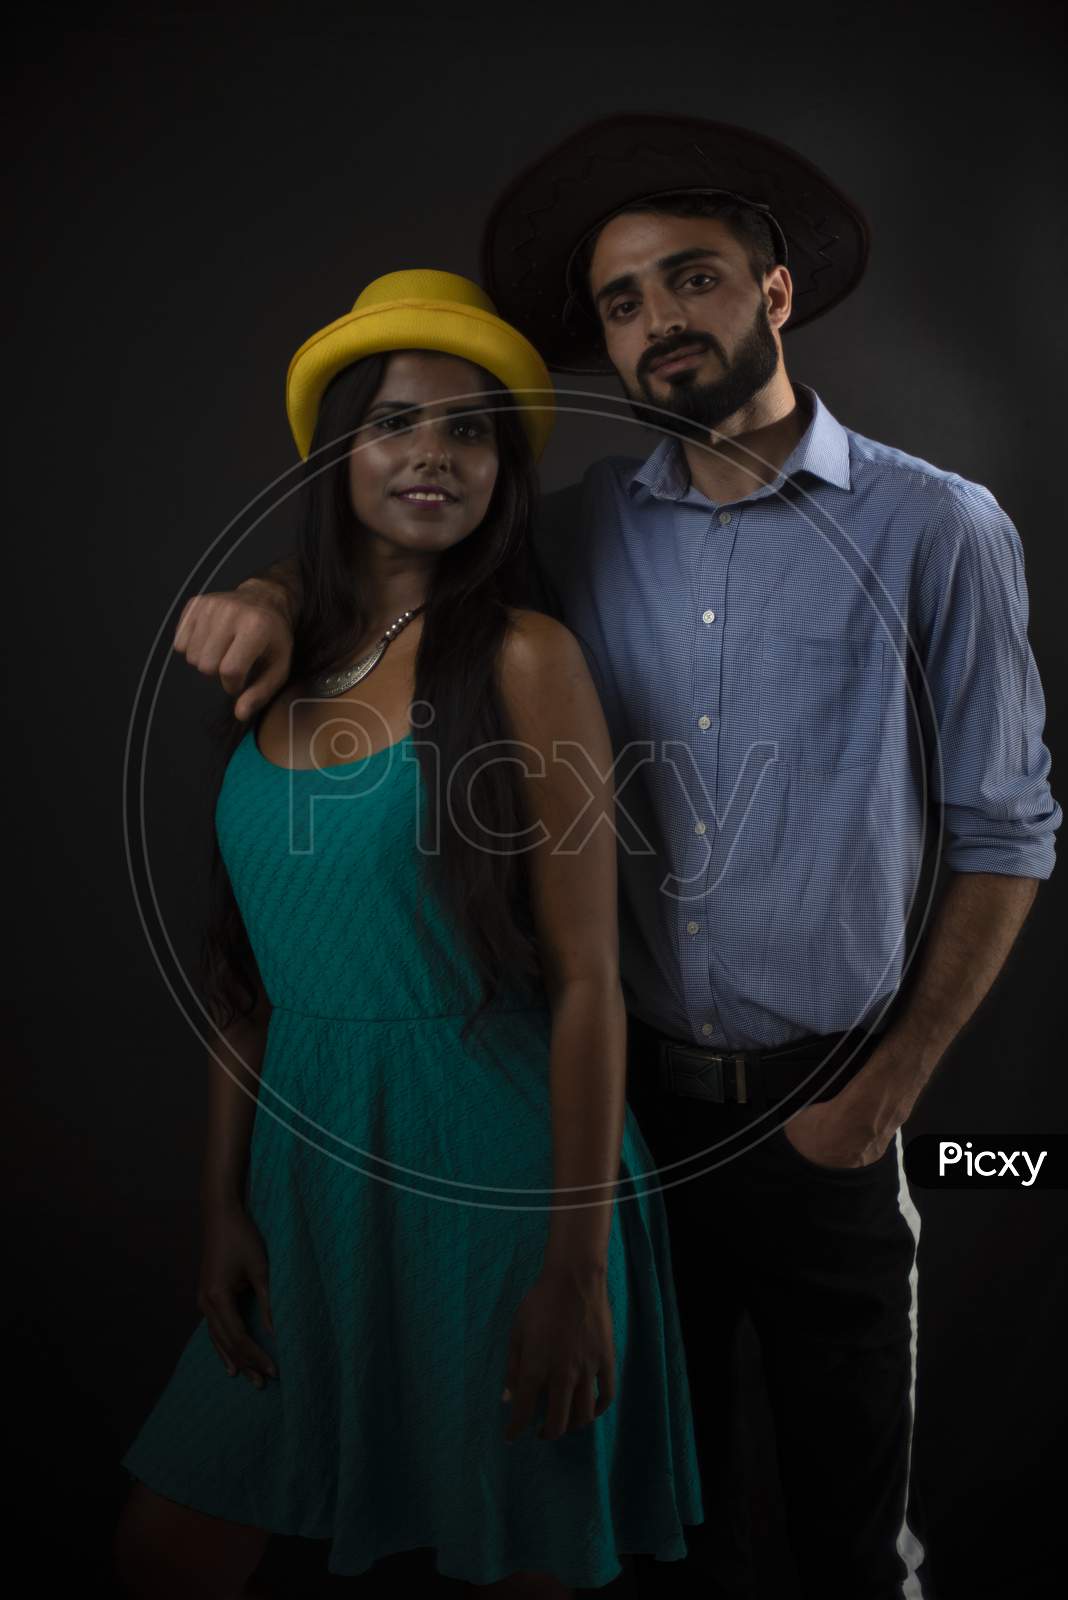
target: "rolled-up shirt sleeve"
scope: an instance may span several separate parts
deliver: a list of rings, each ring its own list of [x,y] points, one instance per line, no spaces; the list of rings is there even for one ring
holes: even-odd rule
[[[949,486],[920,559],[914,638],[930,698],[924,721],[929,727],[928,768],[932,801],[945,807],[945,863],[951,870],[1049,878],[1055,860],[1054,836],[1063,816],[1047,782],[1052,760],[1043,739],[1045,704],[1037,667],[1027,638],[1028,603],[1022,546],[1015,526],[987,489],[959,481]]]

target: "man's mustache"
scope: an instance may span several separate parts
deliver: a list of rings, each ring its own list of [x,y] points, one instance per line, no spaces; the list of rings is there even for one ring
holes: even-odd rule
[[[726,367],[727,363],[725,354],[717,340],[709,334],[682,334],[649,347],[643,354],[638,364],[636,375],[639,379],[647,378],[651,365],[683,349],[690,350],[695,348],[714,351]]]

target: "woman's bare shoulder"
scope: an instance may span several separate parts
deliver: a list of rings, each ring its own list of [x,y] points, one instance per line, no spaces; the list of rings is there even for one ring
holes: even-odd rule
[[[518,736],[538,744],[564,738],[607,741],[602,710],[583,647],[577,637],[564,624],[538,611],[519,612],[502,648],[500,678],[502,694]]]
[[[581,652],[581,647],[576,637],[566,625],[543,612],[517,607],[509,607],[509,627],[502,646],[505,663],[516,667],[533,666],[546,660],[573,661],[575,651]]]

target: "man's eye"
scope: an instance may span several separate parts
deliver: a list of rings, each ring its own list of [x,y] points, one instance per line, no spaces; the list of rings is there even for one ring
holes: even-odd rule
[[[699,287],[719,281],[712,275],[704,272],[699,272],[690,275],[685,281],[686,284],[691,285],[696,284],[698,279],[704,280],[704,284],[698,284]]]
[[[618,320],[619,316],[627,313],[636,303],[635,301],[615,302],[610,309],[608,314],[610,319]]]

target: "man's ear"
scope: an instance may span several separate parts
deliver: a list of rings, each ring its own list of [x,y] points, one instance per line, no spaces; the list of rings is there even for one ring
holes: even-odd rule
[[[764,277],[764,298],[768,319],[772,327],[778,330],[785,326],[792,310],[793,286],[788,269],[779,263]]]

